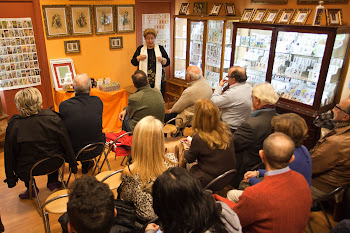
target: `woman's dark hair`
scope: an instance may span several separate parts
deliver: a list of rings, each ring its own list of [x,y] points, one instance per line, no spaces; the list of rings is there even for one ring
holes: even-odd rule
[[[177,167],[169,169],[157,178],[153,186],[152,192],[153,200],[153,207],[155,212],[158,216],[164,232],[167,233],[201,233],[211,228],[213,232],[222,233],[227,232],[223,223],[220,218],[221,210],[221,206],[215,203],[209,192],[206,192],[202,187],[199,181],[190,174],[187,170]]]

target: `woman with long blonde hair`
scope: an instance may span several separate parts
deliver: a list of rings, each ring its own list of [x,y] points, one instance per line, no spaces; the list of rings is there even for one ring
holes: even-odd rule
[[[197,161],[198,164],[191,167],[190,172],[199,179],[203,187],[216,177],[221,174],[231,169],[235,168],[236,161],[235,160],[235,154],[234,145],[232,139],[232,134],[228,125],[220,120],[220,112],[217,106],[209,99],[203,99],[196,102],[193,120],[193,129],[194,133],[192,142],[188,141],[190,148],[184,152],[184,159],[189,163]]]
[[[121,191],[120,193],[122,201],[132,201],[136,209],[137,217],[142,221],[147,221],[156,217],[152,207],[151,187],[156,178],[170,167],[177,166],[178,162],[174,154],[172,153],[165,153],[163,125],[160,121],[152,116],[147,116],[140,120],[137,124],[133,132],[133,139],[131,153],[133,163],[124,168],[122,176],[122,182],[120,186]]]

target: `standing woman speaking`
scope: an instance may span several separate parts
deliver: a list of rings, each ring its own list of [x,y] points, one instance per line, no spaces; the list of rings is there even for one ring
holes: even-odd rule
[[[139,66],[139,69],[144,71],[147,74],[149,83],[152,88],[156,88],[161,91],[163,96],[165,92],[166,82],[165,71],[163,67],[167,67],[170,63],[170,60],[163,46],[154,43],[157,35],[157,33],[153,28],[149,28],[144,31],[143,35],[146,42],[146,44],[138,47],[133,56],[131,63],[135,66]]]

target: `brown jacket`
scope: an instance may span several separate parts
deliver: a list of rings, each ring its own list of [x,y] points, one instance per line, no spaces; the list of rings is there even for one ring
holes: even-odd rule
[[[319,140],[315,147],[311,152],[312,164],[312,186],[324,192],[328,192],[337,187],[350,183],[350,125],[348,126],[334,129],[324,137]]]

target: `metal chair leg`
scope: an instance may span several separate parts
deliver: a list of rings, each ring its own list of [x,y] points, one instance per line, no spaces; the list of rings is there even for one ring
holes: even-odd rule
[[[320,204],[322,211],[326,219],[328,224],[329,224],[329,229],[332,230],[333,228],[333,227],[329,219],[324,207],[323,206],[323,205],[320,201],[319,205]]]
[[[51,233],[50,224],[49,220],[49,216],[47,212],[45,216],[46,217],[46,221],[47,233]]]
[[[32,193],[33,179],[30,179],[29,184],[29,188],[28,186],[29,192],[29,199],[32,199]]]
[[[64,182],[62,173],[59,169],[58,171],[61,181],[62,184],[64,189],[66,189],[65,182]]]
[[[308,226],[310,233],[313,233],[313,230],[310,223],[310,219],[308,222]]]

